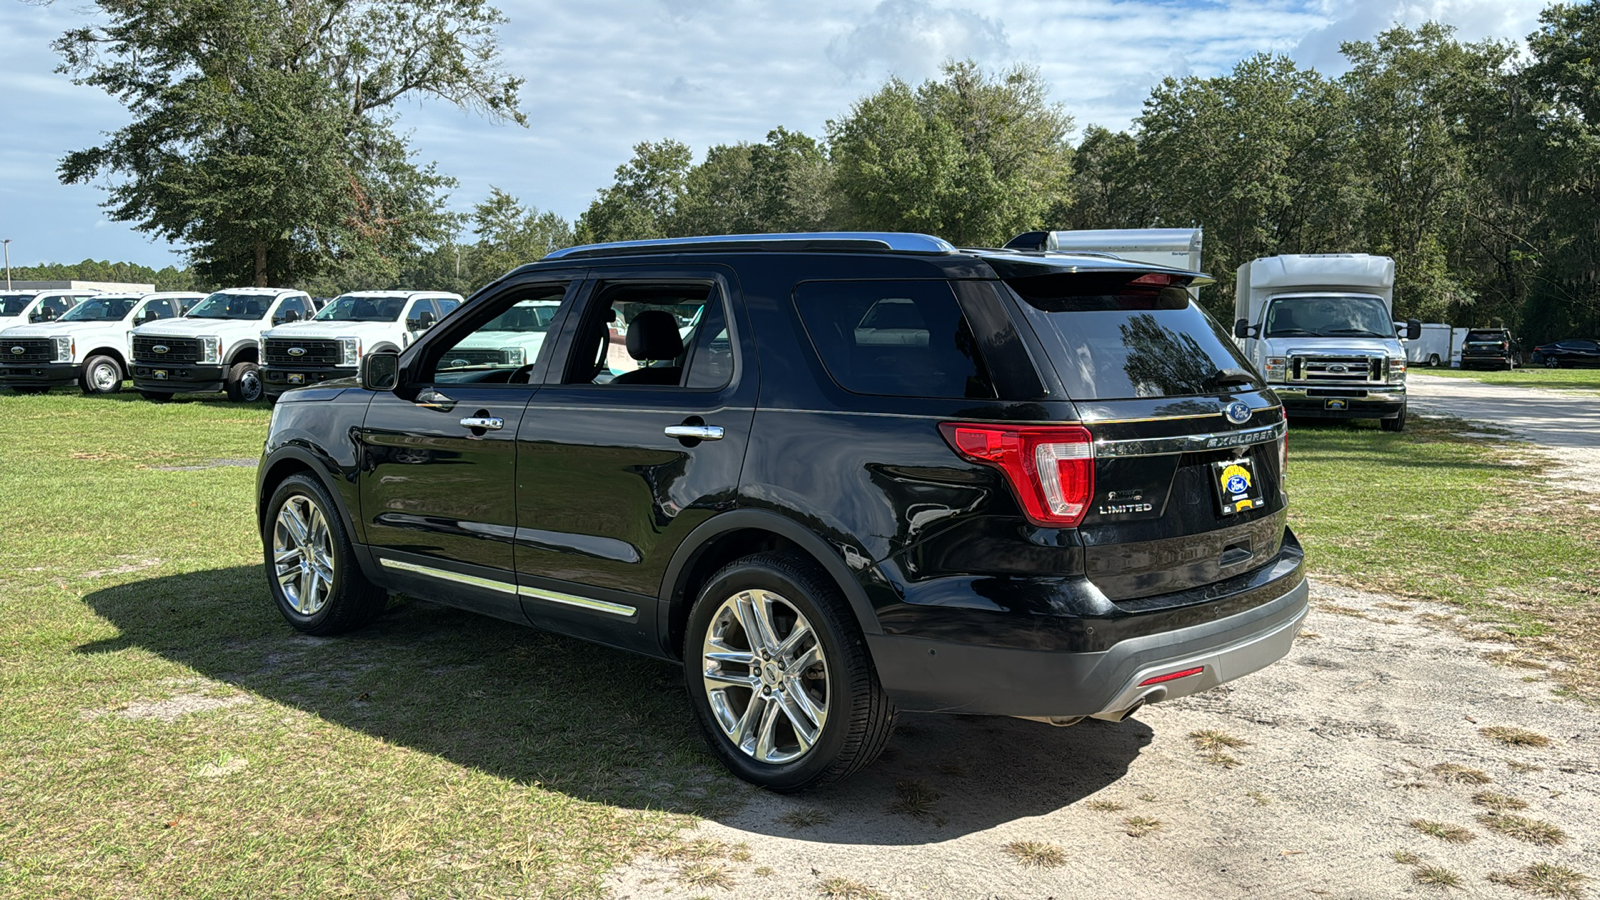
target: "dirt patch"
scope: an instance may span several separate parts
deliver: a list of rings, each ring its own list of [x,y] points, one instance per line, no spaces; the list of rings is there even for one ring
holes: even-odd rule
[[[852,888],[886,897],[1297,896],[1372,897],[1445,890],[1458,897],[1507,897],[1507,873],[1560,872],[1579,879],[1600,875],[1600,727],[1593,708],[1555,695],[1544,674],[1501,662],[1527,653],[1505,642],[1466,639],[1451,607],[1390,598],[1317,582],[1308,627],[1321,637],[1299,643],[1286,660],[1214,691],[1150,707],[1120,725],[1092,721],[1064,729],[1003,718],[904,716],[911,730],[895,737],[892,755],[841,786],[793,798],[758,792],[734,815],[707,820],[681,837],[749,847],[747,861],[724,860],[726,882],[685,891],[719,900],[817,896],[828,880],[848,877]],[[681,885],[677,861],[641,855],[608,880],[618,898],[655,898],[664,884]],[[1549,738],[1549,745],[1506,744],[1479,731],[1514,724]],[[1521,819],[1558,828],[1551,832],[1506,817],[1513,808]],[[1219,752],[1231,756],[1233,766],[1208,761]],[[1425,831],[1417,822],[1449,825]]]
[[[253,468],[258,465],[259,460],[255,458],[228,458],[224,459],[214,459],[206,463],[194,465],[167,465],[142,467],[157,471],[196,471],[226,467],[240,467]]]
[[[125,556],[120,556],[115,558],[128,561],[103,569],[90,570],[81,574],[83,578],[98,578],[113,575],[129,574],[157,566],[163,561],[158,557],[141,558]]]

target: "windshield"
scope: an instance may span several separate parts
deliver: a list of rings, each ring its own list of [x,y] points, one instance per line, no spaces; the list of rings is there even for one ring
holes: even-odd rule
[[[1006,282],[1027,302],[1023,308],[1046,347],[1073,400],[1104,400],[1188,396],[1261,389],[1257,378],[1222,328],[1195,303],[1181,286],[1134,285],[1127,275],[1054,274],[1011,279]]]
[[[6,294],[0,296],[0,316],[9,317],[20,316],[34,298],[35,294]]]
[[[138,298],[96,297],[83,302],[61,315],[57,321],[63,322],[80,321],[119,321],[127,316],[138,302]]]
[[[330,302],[313,318],[317,321],[393,322],[398,320],[405,308],[406,297],[372,297],[345,295],[337,298]]]
[[[187,318],[245,320],[262,319],[271,303],[273,296],[262,294],[245,294],[222,292],[212,294],[198,304],[187,314]]]
[[[1375,296],[1301,296],[1275,298],[1268,312],[1265,337],[1302,337],[1359,336],[1391,339],[1395,337],[1395,326],[1383,301]]]

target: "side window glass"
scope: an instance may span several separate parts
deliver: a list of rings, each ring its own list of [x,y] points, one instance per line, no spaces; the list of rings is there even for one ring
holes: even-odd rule
[[[709,282],[614,282],[598,285],[585,311],[564,380],[566,384],[616,385],[685,387],[691,349],[698,345],[702,336],[726,331],[721,293]],[[728,382],[725,376],[708,387],[717,387]],[[708,379],[716,378],[708,362]]]
[[[467,333],[427,351],[419,378],[423,382],[496,384],[525,383],[532,365],[538,360],[568,287],[567,282],[534,286],[511,294],[496,303],[499,312]]]
[[[178,314],[173,307],[173,301],[168,299],[160,299],[149,302],[138,318],[145,322],[173,318]]]
[[[717,389],[729,384],[733,373],[733,356],[730,334],[727,327],[724,304],[717,302],[707,304],[706,310],[696,328],[684,386],[693,389]]]
[[[433,301],[436,305],[438,318],[442,319],[461,305],[461,301],[450,298],[438,298]]]
[[[996,393],[972,332],[948,283],[938,281],[874,282],[807,282],[796,287],[795,301],[802,323],[831,377],[845,389],[854,393],[891,396],[978,399],[994,398]]]
[[[436,324],[437,319],[432,302],[427,299],[412,300],[405,313],[405,323],[407,330],[416,332],[426,330]]]

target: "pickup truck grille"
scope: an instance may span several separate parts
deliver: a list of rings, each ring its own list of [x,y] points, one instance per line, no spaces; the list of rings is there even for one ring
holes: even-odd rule
[[[148,363],[163,363],[181,364],[198,362],[201,357],[201,344],[197,338],[135,335],[133,339],[133,355],[135,360]]]
[[[47,338],[15,338],[13,339],[0,339],[0,364],[11,363],[39,363],[50,362],[54,357],[54,342]],[[17,352],[18,348],[22,348],[22,352]]]
[[[1292,356],[1289,360],[1288,381],[1293,382],[1313,382],[1325,384],[1358,384],[1381,383],[1386,382],[1385,359],[1380,357],[1354,356]]]
[[[508,362],[508,351],[496,348],[457,348],[449,351],[441,361],[441,365],[452,366],[477,365],[489,364],[493,365],[504,364]]]
[[[299,339],[269,338],[264,341],[263,358],[267,366],[302,366],[323,367],[339,365],[340,355],[339,341],[328,339]],[[296,349],[304,352],[297,354],[290,352]]]

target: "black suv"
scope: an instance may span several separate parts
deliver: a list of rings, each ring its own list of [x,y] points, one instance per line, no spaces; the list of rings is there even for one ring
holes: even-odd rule
[[[1284,415],[1279,402],[1187,292],[1205,276],[1109,257],[1006,250],[959,250],[936,238],[901,233],[708,237],[570,248],[507,274],[405,350],[365,356],[360,378],[288,391],[275,408],[259,474],[258,513],[272,595],[293,627],[319,635],[353,629],[381,613],[390,589],[682,663],[692,704],[710,747],[738,776],[781,792],[822,784],[867,766],[888,741],[898,709],[1001,715],[1069,724],[1085,717],[1120,721],[1145,703],[1192,694],[1261,668],[1287,654],[1308,605],[1301,549],[1286,525]],[[490,335],[520,353],[482,353]]]
[[[1520,345],[1507,329],[1470,329],[1464,337],[1460,357],[1461,369],[1482,368],[1512,370],[1522,363],[1522,354]]]

